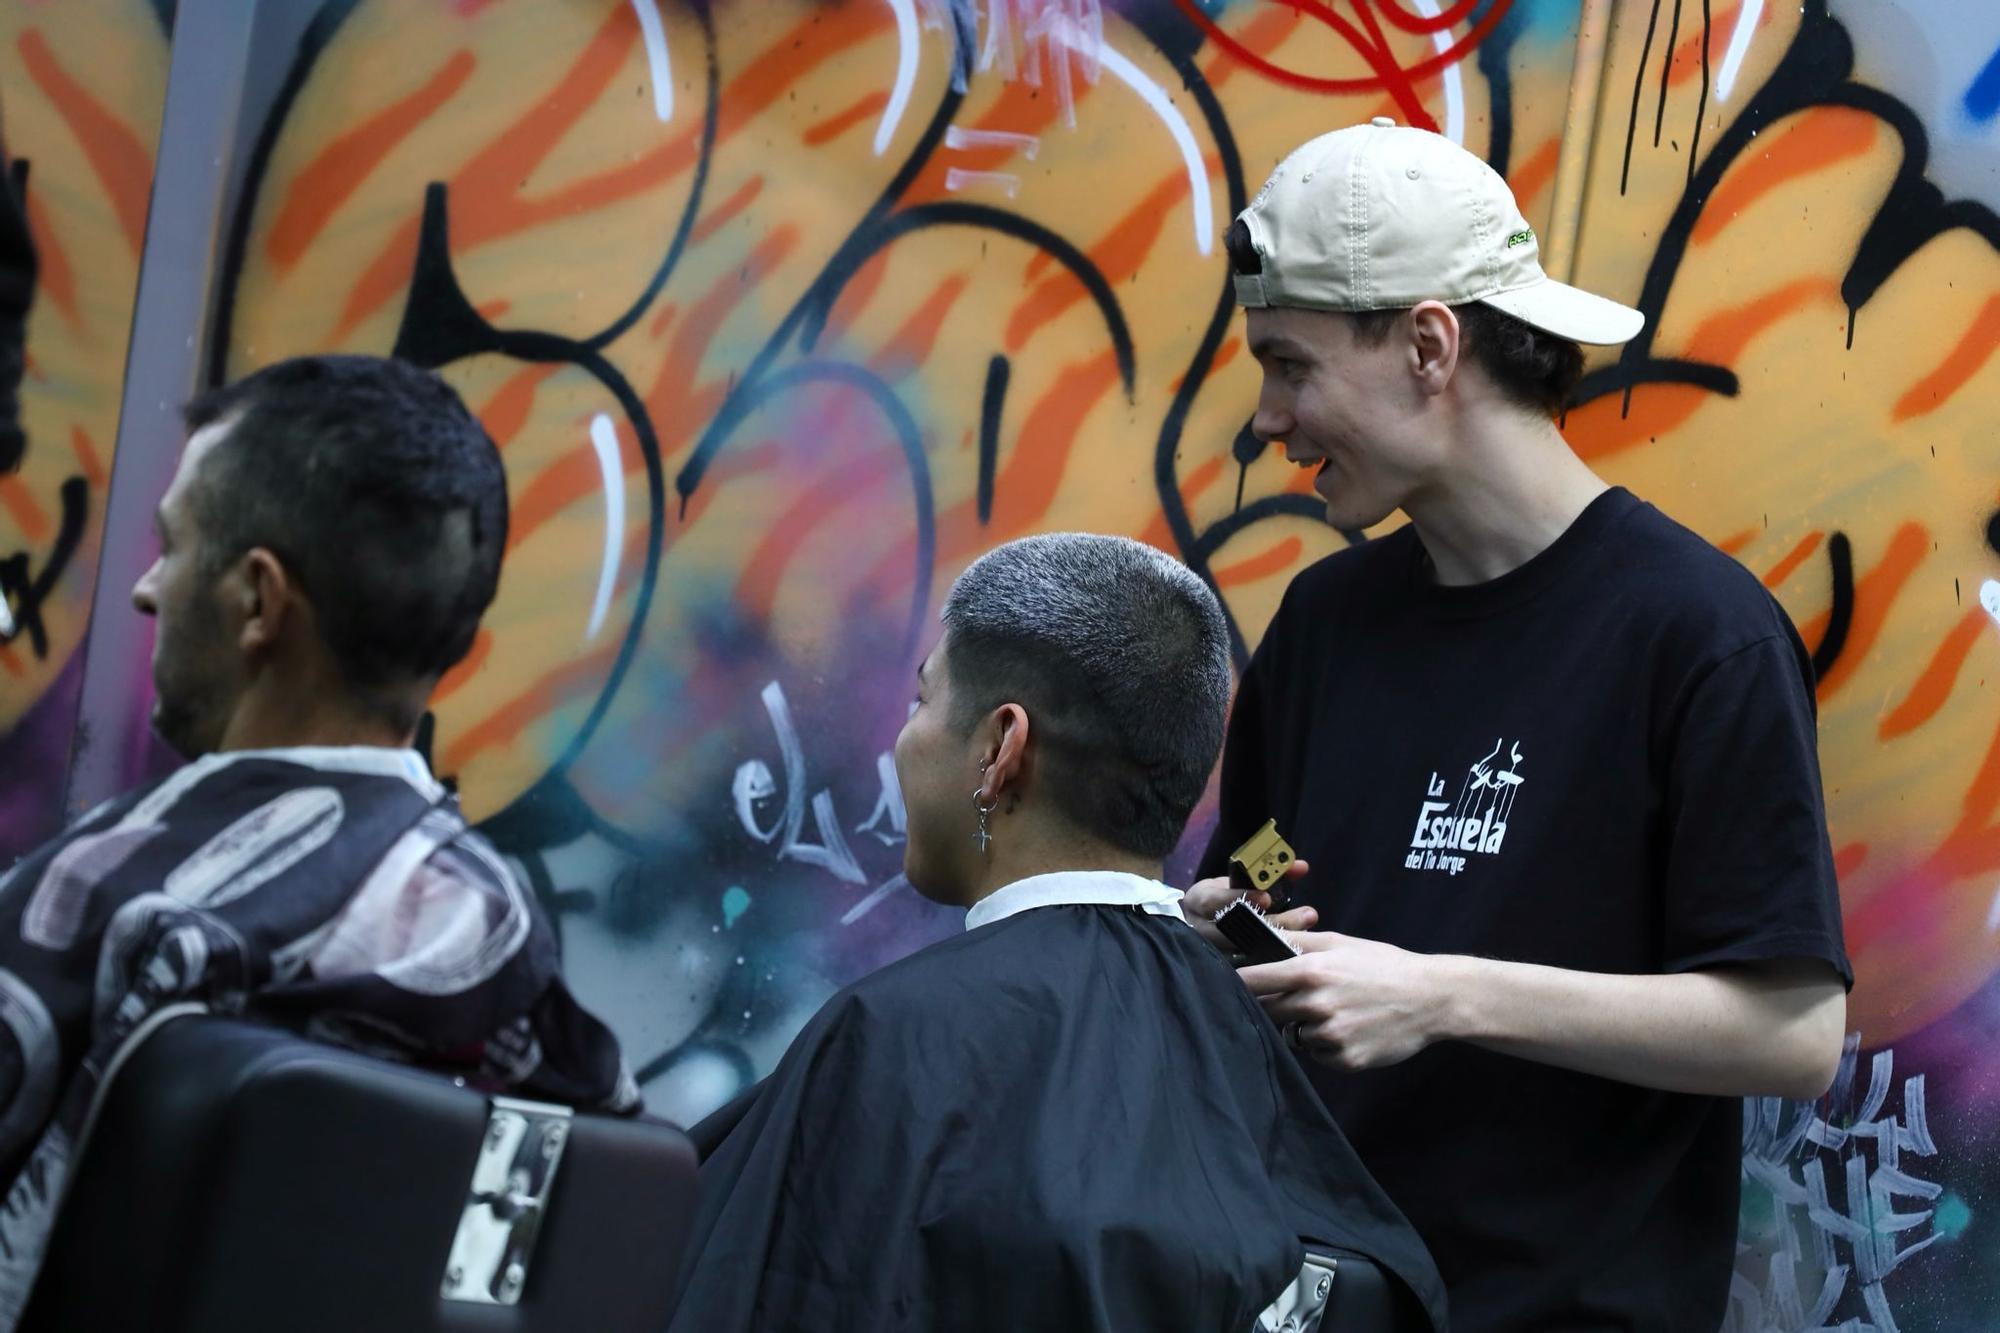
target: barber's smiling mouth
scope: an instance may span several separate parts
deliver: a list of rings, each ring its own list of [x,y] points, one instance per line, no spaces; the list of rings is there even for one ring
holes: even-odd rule
[[[1316,451],[1299,455],[1292,452],[1288,447],[1285,453],[1286,462],[1302,470],[1310,470],[1313,474],[1313,489],[1324,494],[1324,487],[1332,481],[1329,475],[1332,459],[1330,455]]]

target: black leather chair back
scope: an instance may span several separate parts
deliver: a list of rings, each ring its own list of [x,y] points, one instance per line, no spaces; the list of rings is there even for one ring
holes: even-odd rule
[[[514,1304],[474,1304],[444,1297],[447,1272],[477,1159],[489,1135],[490,1098],[444,1078],[240,1021],[188,1015],[164,1023],[132,1049],[101,1094],[21,1327],[22,1333],[141,1330],[151,1333],[357,1333],[547,1333],[664,1327],[696,1198],[695,1157],[684,1135],[662,1122],[576,1114],[559,1133],[563,1144]],[[503,1218],[519,1200],[503,1191],[492,1206]]]

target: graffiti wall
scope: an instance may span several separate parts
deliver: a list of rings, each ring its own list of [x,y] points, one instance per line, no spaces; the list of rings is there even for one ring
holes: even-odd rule
[[[1580,277],[1639,304],[1651,319],[1643,337],[1594,372],[1567,434],[1589,460],[1732,552],[1776,591],[1812,648],[1820,678],[1821,752],[1856,985],[1849,1018],[1859,1040],[1831,1097],[1813,1112],[1769,1103],[1750,1118],[1743,1243],[1731,1328],[1822,1328],[1852,1317],[1878,1328],[1985,1328],[2000,1325],[2000,843],[2000,623],[2000,441],[1993,428],[2000,399],[2000,205],[2000,10],[1876,1],[1695,6],[1620,4],[1602,89],[1580,251]]]
[[[577,988],[620,1028],[658,1111],[693,1117],[768,1069],[815,1006],[853,976],[958,927],[899,880],[903,811],[887,756],[949,579],[991,545],[1028,532],[1081,527],[1148,539],[1213,579],[1247,653],[1293,572],[1356,535],[1328,531],[1302,476],[1247,433],[1258,382],[1229,299],[1219,235],[1279,155],[1310,134],[1380,114],[1438,129],[1492,160],[1546,234],[1565,144],[1583,143],[1577,279],[1646,310],[1645,337],[1595,361],[1565,432],[1592,464],[1706,535],[1765,579],[1799,624],[1821,672],[1822,752],[1857,983],[1852,1056],[1824,1102],[1750,1107],[1742,1243],[1731,1329],[1985,1329],[2000,1319],[2000,680],[2000,298],[2000,11],[1911,0],[1620,0],[1579,116],[1569,118],[1580,0],[868,0],[729,3],[327,0],[297,51],[262,132],[227,246],[213,377],[310,350],[398,351],[452,378],[504,449],[515,520],[498,606],[436,703],[433,762],[557,913]],[[78,438],[108,443],[118,381],[49,287],[35,325],[37,373],[55,373],[67,336],[89,392],[40,389],[29,468],[0,502],[0,547],[46,568],[70,492],[101,494]],[[41,150],[102,267],[72,267],[77,310],[108,318],[125,214],[86,135]],[[58,698],[87,580],[42,601],[50,648],[0,647],[0,729]],[[149,8],[114,13],[124,66],[61,65],[140,141],[165,50]],[[9,139],[65,121],[57,93],[17,114],[15,70],[71,20],[15,0],[5,50]]]
[[[313,348],[396,349],[452,377],[503,447],[513,489],[513,544],[498,604],[468,664],[446,681],[437,703],[434,763],[559,910],[572,969],[636,1048],[655,1105],[693,1115],[770,1066],[801,1022],[839,984],[958,925],[900,881],[902,809],[886,754],[905,715],[941,594],[957,571],[995,543],[1036,530],[1082,527],[1142,536],[1210,571],[1253,644],[1291,572],[1339,544],[1298,475],[1246,433],[1257,381],[1226,291],[1219,235],[1266,169],[1302,131],[1380,112],[1431,121],[1505,164],[1538,215],[1546,213],[1575,35],[1568,7],[1522,3],[1428,18],[1390,6],[1330,25],[1276,5],[1239,5],[1216,20],[1197,7],[869,2],[843,4],[329,5],[308,37],[262,144],[229,262],[218,376]]]
[[[143,0],[76,0],[61,6],[0,2],[0,154],[25,195],[27,219],[39,259],[36,299],[28,328],[22,407],[28,449],[12,471],[0,471],[0,593],[9,608],[0,637],[0,862],[12,859],[58,828],[62,777],[75,726],[84,634],[89,618],[168,64],[168,25],[161,9]]]

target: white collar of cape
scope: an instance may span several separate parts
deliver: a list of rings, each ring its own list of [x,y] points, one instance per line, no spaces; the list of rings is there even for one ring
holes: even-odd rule
[[[288,747],[210,753],[190,762],[175,774],[187,783],[241,760],[268,760],[288,762],[325,771],[376,775],[403,779],[427,799],[436,803],[446,792],[417,752],[412,749],[357,745]]]
[[[1101,905],[1135,907],[1149,914],[1168,916],[1186,923],[1180,907],[1181,892],[1157,881],[1129,873],[1110,871],[1066,871],[1033,876],[1007,885],[978,902],[967,912],[966,925],[968,931],[1035,908],[1066,905]]]

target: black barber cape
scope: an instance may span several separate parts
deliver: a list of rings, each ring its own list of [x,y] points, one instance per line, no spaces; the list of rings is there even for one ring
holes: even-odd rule
[[[694,1132],[711,1146],[673,1333],[1043,1330],[1180,1330],[1243,1333],[1298,1274],[1306,1242],[1369,1256],[1412,1291],[1436,1328],[1444,1328],[1444,1288],[1420,1239],[1356,1159],[1278,1033],[1220,955],[1172,912],[1172,891],[1133,876],[1092,873],[1036,877],[994,896],[1084,880],[1149,887],[1151,905],[1040,905],[969,929],[867,977],[832,998],[798,1036],[769,1080]]]

